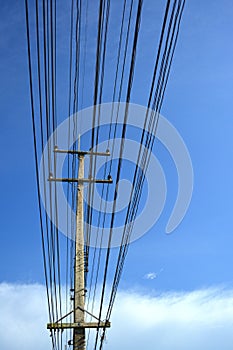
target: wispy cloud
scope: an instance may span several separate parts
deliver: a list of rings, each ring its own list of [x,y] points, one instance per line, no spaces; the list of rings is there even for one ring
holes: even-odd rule
[[[163,270],[163,268],[162,268],[158,271],[160,272],[150,272],[146,274],[145,274],[143,278],[148,280],[152,280],[158,277],[158,276]]]
[[[144,277],[145,279],[152,280],[156,278],[157,276],[158,275],[154,272],[150,272],[144,275]]]
[[[168,350],[172,349],[187,350],[231,350],[233,342],[233,290],[226,290],[217,288],[200,290],[189,292],[174,292],[152,296],[128,291],[119,291],[112,317],[112,326],[107,335],[105,348],[113,350],[125,349]],[[46,329],[47,315],[47,308],[44,287],[39,285],[22,285],[0,284],[0,348],[6,350],[32,350],[50,349],[50,338]]]

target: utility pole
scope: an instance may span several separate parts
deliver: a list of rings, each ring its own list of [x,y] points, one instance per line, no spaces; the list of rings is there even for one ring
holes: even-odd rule
[[[67,150],[60,150],[56,146],[53,152],[60,153],[69,153],[74,155],[78,155],[79,163],[78,178],[55,178],[50,174],[48,181],[59,182],[78,182],[77,195],[76,224],[76,244],[75,253],[74,276],[74,309],[66,315],[65,315],[54,323],[47,324],[47,328],[51,330],[68,329],[73,328],[73,350],[86,350],[85,331],[86,328],[106,328],[110,327],[110,322],[103,322],[89,312],[85,310],[85,290],[84,267],[84,189],[84,182],[90,183],[112,183],[111,176],[106,179],[84,179],[84,165],[85,155],[98,156],[108,156],[111,154],[108,150],[105,152],[88,152],[77,150],[79,151]],[[74,322],[72,323],[60,322],[73,312],[74,316]],[[85,312],[94,317],[99,322],[85,322]],[[71,345],[71,341],[69,341],[69,345]]]
[[[84,271],[84,243],[83,220],[83,198],[84,190],[83,181],[78,181],[77,198],[76,221],[76,242],[75,257],[74,280],[74,323],[84,323],[84,314],[85,300],[85,294]],[[73,350],[85,350],[85,328],[75,328],[73,335]],[[84,155],[80,154],[78,156],[79,160],[78,179],[79,180],[84,178]]]

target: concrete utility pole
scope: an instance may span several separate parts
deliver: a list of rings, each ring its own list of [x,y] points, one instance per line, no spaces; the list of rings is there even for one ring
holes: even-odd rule
[[[48,181],[76,182],[78,183],[77,198],[76,223],[76,246],[75,255],[74,278],[74,310],[65,315],[54,323],[48,323],[47,328],[51,330],[67,329],[72,328],[73,330],[73,350],[86,350],[85,333],[85,328],[97,328],[110,327],[110,322],[102,322],[96,317],[85,310],[85,290],[84,267],[84,215],[83,211],[84,201],[84,182],[91,183],[112,183],[111,177],[105,180],[91,179],[84,179],[84,163],[85,155],[98,156],[108,156],[110,155],[109,151],[105,152],[91,152],[66,150],[60,150],[56,146],[53,152],[60,153],[70,153],[74,155],[78,155],[79,162],[78,177],[77,179],[71,178],[54,178],[51,174]],[[74,323],[65,323],[61,321],[73,312],[74,316]],[[97,322],[85,322],[85,311],[99,321]],[[68,342],[71,346],[71,341]]]
[[[85,296],[84,268],[84,243],[83,220],[83,201],[84,189],[83,182],[78,182],[77,200],[76,221],[76,244],[75,259],[74,282],[74,323],[84,323],[84,318]],[[85,328],[75,328],[73,336],[73,350],[85,350]],[[84,177],[84,155],[80,154],[78,155],[79,161],[78,180],[83,179]]]

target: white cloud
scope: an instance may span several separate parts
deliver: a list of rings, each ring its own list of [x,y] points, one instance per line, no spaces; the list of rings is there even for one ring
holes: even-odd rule
[[[19,285],[2,283],[0,286],[0,349],[9,350],[27,350],[32,349],[37,350],[50,349],[50,338],[48,337],[48,333],[46,329],[47,315],[47,310],[45,288],[40,285]]]
[[[112,319],[113,327],[109,334],[108,348],[112,350],[123,349],[141,349],[152,350],[156,349],[163,350],[177,349],[182,350],[228,350],[232,349],[233,339],[232,326],[233,328],[233,291],[223,291],[219,289],[213,290],[203,290],[186,293],[172,293],[159,295],[155,297],[136,294],[138,293],[120,293]]]
[[[133,349],[137,350],[141,349],[150,350],[177,350],[231,350],[233,342],[233,290],[209,289],[190,292],[174,292],[152,296],[129,291],[119,291],[111,321],[112,327],[107,334],[105,350]],[[47,315],[46,295],[43,286],[37,285],[22,285],[0,284],[0,349],[9,350],[27,350],[31,349],[35,350],[50,349],[50,339],[46,329]]]
[[[154,272],[150,272],[146,274],[145,273],[144,278],[147,279],[152,280],[156,278],[157,276],[158,275]]]
[[[158,277],[161,272],[163,271],[163,268],[162,268],[158,271],[160,272],[150,272],[144,275],[144,279],[152,280]]]

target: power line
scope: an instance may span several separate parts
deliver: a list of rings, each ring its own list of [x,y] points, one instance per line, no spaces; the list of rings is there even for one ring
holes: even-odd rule
[[[92,96],[94,106],[91,124],[92,128],[89,145],[92,150],[97,150],[102,136],[100,127],[102,114],[101,104],[106,96],[112,96],[113,103],[109,117],[109,127],[105,136],[112,155],[105,163],[103,170],[104,178],[113,172],[114,188],[112,192],[108,185],[102,185],[98,214],[94,209],[95,189],[92,181],[88,184],[85,217],[87,224],[85,228],[85,288],[88,292],[87,307],[92,313],[97,309],[99,323],[104,316],[103,305],[107,306],[105,320],[109,321],[120,281],[136,216],[142,194],[145,176],[149,163],[159,119],[159,113],[161,109],[176,47],[185,0],[167,0],[157,49],[146,103],[148,110],[142,118],[143,129],[140,138],[140,146],[137,156],[137,163],[132,171],[134,185],[131,190],[129,203],[126,208],[120,246],[113,252],[111,245],[113,232],[116,222],[116,211],[118,200],[119,183],[121,179],[129,109],[128,105],[132,100],[132,90],[137,88],[134,77],[139,43],[143,14],[142,10],[143,0],[123,0],[116,5],[120,12],[115,14],[116,4],[110,0],[99,0],[96,18],[88,0],[70,0],[68,6],[60,1],[45,0],[30,2],[33,16],[29,16],[29,1],[25,0],[25,9],[29,79],[35,165],[45,279],[50,323],[62,318],[63,307],[62,284],[65,280],[65,309],[71,323],[73,303],[68,302],[74,283],[74,271],[75,243],[67,237],[64,244],[60,238],[59,225],[59,206],[56,183],[47,183],[45,167],[56,177],[57,160],[53,151],[58,142],[56,132],[58,121],[62,119],[61,106],[58,96],[58,82],[62,81],[61,77],[66,75],[67,83],[67,109],[68,115],[79,112],[84,103],[84,96],[88,94]],[[61,45],[58,30],[62,31],[61,13],[67,20],[66,31],[68,35],[67,68],[63,73],[57,62],[61,49]],[[78,122],[83,113],[74,116],[72,126],[69,120],[67,146],[77,151]],[[67,177],[77,178],[78,162],[76,158],[68,154],[66,162]],[[75,213],[76,209],[77,186],[73,183],[66,186],[66,198]],[[63,333],[51,329],[53,350],[63,348]],[[106,331],[104,326],[101,334],[98,326],[93,348],[102,349]],[[97,160],[90,155],[88,179],[96,178]],[[47,152],[42,159],[42,171],[43,185],[40,189],[39,176],[39,158],[52,134],[53,136],[47,146]],[[67,206],[67,231],[72,238],[76,228]],[[110,60],[113,53],[113,37],[111,37],[113,23],[120,31],[115,31],[116,39],[114,66]],[[121,140],[117,162],[113,159],[116,137],[120,132]],[[123,124],[119,126],[118,121],[121,101],[126,101]],[[91,227],[97,221],[97,234],[94,248],[89,248],[93,233]],[[96,52],[91,55],[90,40],[95,25],[94,36],[96,40]],[[102,248],[104,233],[107,228],[109,236],[107,249]],[[114,199],[110,215],[107,214],[108,200],[112,194]],[[43,193],[48,214],[43,210],[39,190]],[[110,63],[113,77],[111,84],[107,78]],[[66,331],[65,345],[72,337],[72,331]],[[90,77],[89,70],[91,62],[94,76],[94,85]],[[108,281],[111,287],[107,296],[106,288]],[[68,12],[61,12],[63,6],[67,6]],[[89,333],[86,346],[89,347]]]

